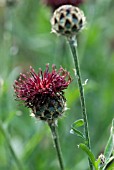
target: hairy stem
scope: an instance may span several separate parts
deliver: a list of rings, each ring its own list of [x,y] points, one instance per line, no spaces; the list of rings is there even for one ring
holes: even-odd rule
[[[81,107],[82,111],[82,115],[84,122],[84,131],[86,139],[86,141],[85,141],[87,146],[88,146],[89,149],[91,149],[90,142],[89,131],[88,126],[88,122],[86,110],[85,98],[84,93],[84,89],[82,84],[81,75],[79,63],[78,59],[77,48],[75,46],[74,41],[70,40],[69,41],[70,46],[74,61],[77,75],[76,76],[78,84],[80,95]],[[90,169],[93,170],[93,167],[91,161],[90,163],[90,159],[89,161]]]
[[[59,162],[60,166],[60,169],[63,170],[64,170],[64,166],[63,161],[61,149],[59,141],[59,139],[57,131],[55,122],[51,123],[48,123],[49,127],[50,127],[53,139],[55,147]]]
[[[6,141],[12,155],[16,163],[19,170],[24,170],[24,169],[20,161],[16,155],[14,151],[10,142],[10,138],[9,135],[3,125],[1,121],[0,122],[0,129]]]

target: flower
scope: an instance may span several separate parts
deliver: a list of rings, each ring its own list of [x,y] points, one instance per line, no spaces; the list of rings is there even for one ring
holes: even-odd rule
[[[18,0],[6,0],[6,5],[10,7],[11,7],[15,6],[18,2]]]
[[[53,8],[53,10],[54,10],[61,6],[62,5],[70,4],[71,5],[78,6],[84,2],[84,0],[43,0],[44,2],[45,3]]]
[[[70,37],[74,37],[78,32],[84,28],[86,21],[86,19],[82,10],[81,10],[77,7],[70,5],[64,5],[62,6],[55,10],[55,11],[52,17],[51,22],[52,28],[52,32],[66,36],[69,38]]]
[[[27,75],[23,74],[20,74],[20,76],[18,80],[15,80],[14,86],[14,90],[16,95],[16,98],[24,102],[25,106],[32,109],[32,111],[35,116],[36,117],[42,120],[48,121],[52,121],[62,115],[63,111],[64,113],[66,99],[65,99],[63,90],[66,89],[71,82],[71,78],[68,72],[61,67],[60,68],[57,72],[56,69],[55,65],[52,65],[52,72],[49,72],[49,66],[47,63],[46,68],[47,69],[43,72],[40,68],[38,73],[37,75],[32,67],[30,67],[30,71]]]

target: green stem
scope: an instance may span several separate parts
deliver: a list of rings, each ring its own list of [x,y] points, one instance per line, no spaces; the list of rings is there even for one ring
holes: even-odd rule
[[[49,127],[50,127],[53,139],[55,147],[59,162],[60,166],[60,169],[63,170],[64,170],[64,166],[63,161],[61,149],[59,141],[59,139],[57,131],[55,122],[51,123],[48,123]]]
[[[0,129],[7,143],[11,153],[16,163],[19,170],[23,170],[24,169],[21,163],[15,153],[10,142],[10,138],[8,134],[1,121],[0,122]]]
[[[88,146],[89,149],[91,149],[90,142],[89,132],[88,125],[88,120],[87,118],[86,107],[84,93],[84,89],[82,84],[81,75],[79,63],[78,59],[77,48],[75,48],[75,45],[73,40],[69,40],[69,42],[71,50],[74,60],[76,71],[77,75],[76,76],[78,84],[80,94],[80,98],[82,111],[82,115],[84,122],[84,131],[86,139],[86,141],[85,141],[87,146]],[[92,163],[90,161],[89,159],[89,161],[90,169],[92,170],[93,168]]]

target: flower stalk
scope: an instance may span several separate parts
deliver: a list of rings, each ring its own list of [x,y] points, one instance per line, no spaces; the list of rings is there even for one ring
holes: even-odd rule
[[[69,39],[69,43],[73,57],[76,70],[76,74],[77,72],[76,76],[78,84],[80,95],[81,107],[82,111],[82,115],[84,122],[84,128],[85,140],[86,138],[85,142],[89,149],[91,149],[90,140],[89,133],[88,124],[88,120],[86,110],[85,98],[84,93],[84,89],[82,83],[81,77],[81,73],[78,59],[78,55],[76,45],[78,43],[73,41],[75,40]],[[93,167],[91,161],[89,160],[90,169],[93,170]]]
[[[60,145],[59,138],[56,127],[56,123],[55,122],[51,123],[53,122],[49,123],[48,121],[49,128],[50,127],[53,139],[55,148],[56,150],[57,155],[60,167],[60,170],[64,170],[64,165],[63,160],[62,153]]]
[[[80,95],[81,107],[82,111],[82,115],[84,122],[84,127],[85,143],[87,147],[91,150],[89,132],[88,125],[88,121],[87,117],[85,100],[84,91],[83,85],[82,84],[81,75],[78,58],[77,49],[74,47],[78,45],[77,44],[76,37],[78,32],[82,30],[85,26],[86,22],[86,18],[82,10],[81,10],[77,7],[70,5],[64,5],[55,10],[55,11],[52,17],[51,22],[52,28],[52,32],[53,32],[57,34],[62,35],[66,37],[70,45],[70,46],[74,61],[77,74],[76,76],[78,84]],[[89,161],[90,169],[93,170],[93,167],[91,162],[89,158]]]

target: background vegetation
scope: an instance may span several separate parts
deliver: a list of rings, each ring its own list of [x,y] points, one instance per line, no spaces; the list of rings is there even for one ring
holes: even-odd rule
[[[74,77],[74,65],[71,56],[70,50],[68,45],[63,37],[58,37],[53,34],[50,34],[51,29],[50,20],[52,10],[37,0],[21,0],[14,4],[6,4],[4,0],[0,0],[0,170],[18,170],[20,165],[16,163],[11,146],[25,170],[58,170],[59,168],[58,162],[55,151],[54,149],[50,131],[46,123],[37,121],[29,116],[29,110],[14,100],[14,94],[12,85],[17,78],[20,72],[26,72],[31,64],[36,70],[40,67],[44,69],[46,63],[50,63],[50,67],[54,63],[58,67],[61,65],[69,71],[71,72],[72,77]],[[95,153],[96,157],[102,152],[109,136],[111,122],[114,115],[114,36],[114,0],[99,0],[93,1],[87,0],[80,8],[84,10],[84,12],[87,17],[87,27],[78,37],[78,46],[83,82],[88,78],[88,83],[85,87],[85,91],[90,133],[93,153]],[[62,149],[65,161],[66,170],[88,170],[88,163],[86,155],[76,146],[82,141],[76,137],[78,136],[70,134],[71,125],[76,119],[81,118],[80,109],[79,93],[75,79],[66,91],[67,103],[67,107],[71,109],[66,111],[65,115],[59,120],[58,127]]]

